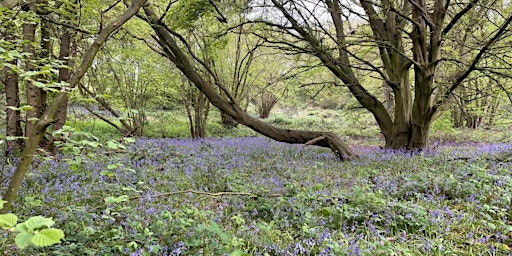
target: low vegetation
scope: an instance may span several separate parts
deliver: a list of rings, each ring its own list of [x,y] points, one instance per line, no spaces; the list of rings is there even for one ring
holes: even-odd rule
[[[51,217],[66,236],[62,243],[48,247],[29,247],[21,251],[14,245],[14,234],[5,232],[0,243],[4,255],[365,255],[503,255],[511,252],[512,213],[510,208],[512,197],[512,145],[496,143],[444,143],[418,153],[383,150],[375,146],[353,147],[360,157],[352,162],[341,162],[325,149],[284,144],[258,137],[194,139],[139,139],[124,147],[109,144],[111,149],[97,149],[83,145],[80,156],[69,154],[61,158],[39,158],[25,181],[14,209],[20,218],[39,215]],[[14,164],[2,159],[2,178],[14,172]],[[6,179],[2,179],[1,188],[6,188]]]

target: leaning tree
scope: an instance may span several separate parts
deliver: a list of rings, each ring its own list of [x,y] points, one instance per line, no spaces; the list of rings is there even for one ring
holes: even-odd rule
[[[259,133],[275,140],[290,143],[296,143],[309,145],[312,144],[330,148],[342,159],[351,158],[353,154],[347,145],[334,134],[330,132],[318,131],[307,131],[283,129],[273,126],[258,119],[250,115],[241,107],[240,102],[232,95],[233,94],[212,69],[212,66],[198,55],[194,54],[194,50],[184,36],[174,29],[172,23],[175,20],[166,17],[166,11],[181,4],[189,4],[189,8],[195,8],[190,12],[197,16],[211,11],[216,12],[219,16],[219,21],[223,21],[223,15],[218,13],[217,2],[213,1],[207,1],[196,0],[192,1],[172,1],[166,6],[160,9],[158,5],[148,4],[143,7],[144,15],[138,15],[151,26],[155,34],[154,38],[160,47],[159,51],[177,67],[210,101],[215,106],[224,113],[232,117],[235,121],[244,125]]]

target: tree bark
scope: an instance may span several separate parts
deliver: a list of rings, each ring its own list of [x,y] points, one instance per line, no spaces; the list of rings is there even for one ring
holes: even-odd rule
[[[158,42],[163,48],[167,58],[173,62],[181,71],[210,101],[215,106],[224,113],[230,116],[238,122],[265,136],[278,141],[295,144],[310,144],[330,148],[340,159],[345,160],[354,157],[354,155],[348,146],[343,142],[334,133],[319,131],[307,131],[282,129],[271,125],[249,115],[235,102],[228,100],[220,95],[214,87],[209,83],[197,72],[187,56],[178,45],[170,31],[159,19],[150,6],[146,5],[143,8],[147,17],[147,21],[151,26],[158,37]]]
[[[38,114],[41,108],[40,102],[41,98],[41,90],[32,83],[33,82],[28,81],[26,88],[26,99],[27,105],[32,108],[26,112],[25,134],[26,138],[30,136],[35,126],[36,121],[39,115]],[[36,25],[32,23],[27,23],[23,25],[23,38],[26,42],[23,48],[24,52],[32,54],[27,59],[25,63],[25,71],[34,71],[34,66],[32,62],[35,58],[36,55],[34,47],[32,45],[35,41],[35,37]]]
[[[73,68],[73,62],[71,59],[71,47],[72,37],[69,29],[64,29],[60,39],[59,60],[66,64],[67,67],[60,67],[58,77],[58,82],[66,82],[70,79],[71,75],[71,70],[69,70]],[[58,108],[55,117],[56,118],[55,122],[52,126],[52,130],[55,131],[59,130],[63,128],[67,120],[67,112],[68,100],[65,100]],[[56,153],[55,141],[55,137],[51,134],[49,142],[49,149],[54,153]]]
[[[6,155],[11,155],[16,153],[20,151],[23,145],[23,141],[21,138],[23,135],[23,131],[21,125],[21,116],[19,108],[20,107],[19,86],[18,87],[19,80],[18,75],[8,67],[4,67],[5,79],[6,110],[6,137],[19,137],[15,139],[11,139],[7,140]],[[13,66],[17,64],[17,59],[10,62]]]
[[[67,90],[61,90],[52,103],[45,111],[39,120],[35,123],[34,130],[31,134],[26,145],[23,150],[16,170],[11,178],[7,189],[3,197],[6,202],[3,209],[0,209],[0,213],[5,213],[11,210],[13,203],[17,196],[18,191],[25,176],[29,169],[36,151],[47,127],[55,121],[55,116],[60,106],[67,101],[68,94]],[[81,79],[92,64],[95,57],[100,48],[113,32],[117,31],[120,27],[136,14],[141,7],[146,3],[146,0],[133,0],[128,8],[117,18],[105,27],[99,34],[85,54],[79,67],[70,78],[69,83],[71,88],[76,87]]]

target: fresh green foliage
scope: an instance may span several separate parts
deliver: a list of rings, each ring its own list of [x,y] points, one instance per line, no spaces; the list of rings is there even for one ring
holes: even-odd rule
[[[191,29],[194,23],[198,20],[209,13],[213,13],[214,10],[211,4],[206,0],[185,0],[183,1],[179,1],[170,11],[168,16],[171,21],[173,25],[173,29]]]
[[[64,237],[64,233],[61,229],[51,228],[55,223],[52,219],[40,216],[31,217],[24,222],[18,223],[18,218],[14,213],[0,214],[0,228],[8,231],[17,233],[15,240],[16,246],[22,250],[31,245],[42,247],[50,246],[61,242]],[[0,208],[2,210],[4,201],[0,200]]]

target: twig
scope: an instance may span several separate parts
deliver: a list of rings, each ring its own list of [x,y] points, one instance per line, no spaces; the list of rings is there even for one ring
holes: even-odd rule
[[[177,191],[158,194],[152,195],[148,197],[155,197],[170,196],[180,194],[185,194],[189,193],[203,195],[214,197],[219,196],[242,196],[257,197],[262,195],[260,195],[246,192],[217,192],[211,193],[213,192],[208,192],[192,190],[186,190],[182,191]],[[136,196],[128,199],[129,200],[134,200],[146,197],[147,196]],[[268,195],[272,197],[277,197],[281,195],[275,194]]]
[[[246,196],[254,198],[261,197],[280,197],[284,195],[278,194],[257,194],[246,192],[208,192],[192,190],[185,190],[183,191],[177,191],[157,194],[151,195],[136,196],[128,198],[129,199],[126,200],[131,201],[147,197],[155,198],[156,197],[172,196],[174,195],[191,193],[193,194],[204,195],[212,197],[227,196]],[[92,210],[94,210],[108,206],[110,204],[103,204],[98,206],[91,209]]]
[[[315,143],[326,138],[325,136],[320,136],[318,137],[313,139],[308,141],[308,142],[305,143],[303,147],[306,147]]]

